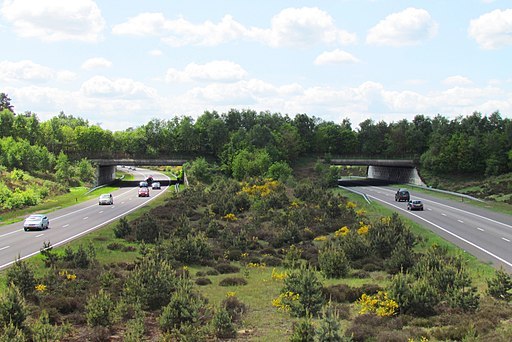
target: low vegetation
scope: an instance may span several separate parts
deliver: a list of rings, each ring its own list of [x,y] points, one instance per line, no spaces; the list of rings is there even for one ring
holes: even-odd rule
[[[219,339],[311,341],[315,340],[362,341],[511,340],[512,331],[507,323],[512,317],[512,281],[508,273],[488,269],[489,277],[475,281],[473,265],[465,255],[433,242],[395,214],[375,215],[354,201],[324,186],[323,175],[317,176],[318,182],[288,178],[285,182],[255,178],[241,182],[212,173],[211,183],[205,183],[192,179],[192,186],[178,193],[169,193],[160,203],[139,216],[131,215],[83,240],[59,249],[47,248],[36,261],[18,261],[7,271],[0,301],[0,322],[4,327],[2,339],[37,340],[44,330],[50,340],[60,339],[65,341],[122,339],[127,341],[154,340],[187,340],[198,341]],[[106,258],[104,254],[121,256]]]

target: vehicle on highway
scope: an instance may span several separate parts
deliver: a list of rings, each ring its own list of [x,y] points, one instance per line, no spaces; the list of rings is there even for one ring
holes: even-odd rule
[[[113,205],[113,195],[109,193],[110,194],[104,194],[100,195],[99,200],[99,205]]]
[[[161,185],[160,182],[153,182],[151,185],[152,189],[161,189]]]
[[[146,182],[150,185],[152,184],[154,180],[152,176],[151,175],[146,178]]]
[[[138,197],[149,197],[149,188],[147,187],[141,187],[140,189],[139,187],[138,193]]]
[[[146,181],[142,181],[139,183],[139,187],[141,188],[145,188],[143,187],[147,188],[148,187],[148,183]]]
[[[424,207],[422,201],[420,200],[410,200],[407,205],[407,210],[419,210],[423,211]]]
[[[406,189],[399,189],[395,194],[395,201],[401,202],[402,201],[410,201],[410,194],[408,190]]]
[[[24,229],[25,231],[32,230],[41,230],[48,229],[49,227],[49,220],[47,216],[42,214],[33,214],[31,215],[25,219],[24,224]]]

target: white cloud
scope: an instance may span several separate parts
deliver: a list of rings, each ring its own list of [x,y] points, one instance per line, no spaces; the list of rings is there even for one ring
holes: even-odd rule
[[[67,82],[72,81],[77,79],[77,74],[74,72],[68,70],[65,70],[57,72],[57,79],[60,81]]]
[[[157,49],[152,49],[154,50],[151,50],[147,53],[151,56],[158,57],[164,54],[163,53],[162,51]]]
[[[54,77],[54,71],[49,68],[33,62],[29,60],[23,60],[18,62],[0,61],[0,80],[9,81],[7,82],[18,81],[41,82],[48,81]]]
[[[94,76],[83,83],[79,91],[86,96],[95,97],[131,98],[135,99],[142,98],[151,98],[156,97],[156,90],[146,86],[140,82],[125,78],[123,78],[112,80],[103,76]]]
[[[334,20],[328,13],[317,8],[302,7],[304,8],[288,8],[283,10],[273,17],[270,29],[261,29],[253,28],[249,34],[256,39],[263,41],[273,47],[290,46],[310,46],[318,43],[337,44],[346,44],[356,42],[356,35],[340,29],[336,27]]]
[[[203,64],[190,63],[182,71],[171,68],[167,70],[166,77],[167,82],[205,81],[231,81],[243,79],[247,76],[247,72],[239,65],[230,61],[214,61]]]
[[[104,58],[100,57],[94,57],[96,58],[91,58],[86,60],[81,66],[82,69],[89,70],[99,68],[108,68],[112,66],[112,62]]]
[[[432,18],[427,10],[415,8],[408,8],[403,11],[395,13],[389,15],[368,31],[366,42],[370,44],[379,45],[400,46],[417,44],[436,35],[438,29],[438,25]]]
[[[360,61],[350,53],[341,50],[337,48],[336,50],[324,52],[317,57],[314,62],[316,65],[331,64],[336,64],[355,63],[359,63]]]
[[[197,25],[183,18],[172,20],[166,19],[163,13],[142,13],[124,22],[113,27],[112,32],[119,35],[152,36],[160,37],[162,41],[171,46],[176,47],[188,45],[216,46],[221,44],[240,39],[257,41],[274,47],[289,46],[308,46],[319,43],[336,44],[344,44],[356,42],[356,35],[337,28],[332,17],[328,13],[317,8],[286,8],[272,18],[270,28],[258,28],[254,27],[248,28],[229,15],[225,15],[218,24],[208,20]]]
[[[498,9],[482,15],[479,18],[471,20],[468,30],[468,34],[478,43],[481,48],[486,49],[494,49],[510,45],[512,45],[512,9],[502,10]]]
[[[50,1],[32,0],[4,0],[1,12],[6,21],[12,24],[16,33],[22,37],[38,38],[44,41],[52,41],[73,40],[93,42],[98,41],[105,26],[105,22],[98,7],[94,1],[90,0],[54,0]]]
[[[463,76],[457,75],[455,76],[451,76],[446,78],[442,83],[448,86],[464,86],[471,85],[473,82],[468,78]]]

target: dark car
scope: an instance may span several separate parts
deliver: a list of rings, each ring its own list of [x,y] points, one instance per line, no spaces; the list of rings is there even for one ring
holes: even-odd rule
[[[139,187],[138,193],[138,197],[148,197],[150,196],[149,189],[148,187],[141,187],[140,189]]]
[[[396,192],[395,197],[395,201],[401,202],[402,201],[410,201],[410,195],[408,190],[404,189],[400,189]]]
[[[47,216],[40,214],[33,214],[26,218],[24,222],[24,229],[25,231],[32,230],[41,230],[48,229],[49,227],[49,220]]]
[[[420,200],[410,200],[407,205],[407,210],[419,210],[423,211],[424,207],[422,201]]]
[[[147,177],[145,181],[150,185],[152,184],[154,180],[152,176],[151,175]]]

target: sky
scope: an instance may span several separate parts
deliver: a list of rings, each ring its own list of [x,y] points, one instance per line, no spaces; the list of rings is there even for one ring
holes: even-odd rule
[[[300,113],[338,123],[348,118],[355,130],[363,120],[394,122],[404,119],[411,121],[418,114],[433,117],[439,114],[451,119],[477,112],[487,116],[498,110],[503,118],[512,118],[512,0],[260,0],[187,0],[0,0],[0,91],[8,95],[16,113],[33,112],[44,122],[61,112],[85,119],[106,129],[115,131],[143,125],[153,119],[169,120],[177,116],[198,117],[206,111],[225,113],[231,109],[267,111],[293,117]]]

